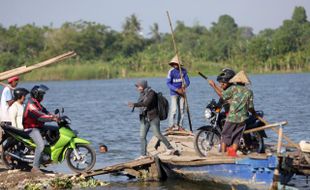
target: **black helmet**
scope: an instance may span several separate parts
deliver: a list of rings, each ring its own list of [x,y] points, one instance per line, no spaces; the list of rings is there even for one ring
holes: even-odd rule
[[[47,86],[40,84],[42,85],[37,86],[39,85],[35,85],[32,89],[30,93],[31,97],[35,99],[40,102],[41,101],[43,100],[44,95],[49,88]]]
[[[217,76],[217,81],[219,82],[226,83],[230,82],[228,81],[235,76],[235,71],[233,71],[233,70],[229,68],[224,68],[226,69],[223,69],[221,73]]]
[[[14,100],[18,100],[19,99],[23,96],[26,96],[29,92],[27,89],[23,88],[16,88],[16,90],[15,88],[13,92]]]

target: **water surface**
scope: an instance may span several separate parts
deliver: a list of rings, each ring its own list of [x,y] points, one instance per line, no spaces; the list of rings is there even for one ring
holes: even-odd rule
[[[50,88],[43,103],[51,111],[57,108],[64,107],[66,113],[72,120],[72,128],[80,132],[80,137],[90,140],[97,153],[97,162],[94,168],[99,168],[110,165],[123,162],[134,159],[139,156],[140,150],[139,133],[138,112],[133,113],[127,106],[128,101],[136,101],[138,97],[138,93],[135,89],[134,85],[137,79],[117,79],[113,80],[66,81],[29,83],[23,81],[19,85],[30,89],[33,85],[42,83],[46,85]],[[310,116],[310,74],[274,74],[272,75],[256,75],[250,76],[252,83],[251,87],[254,93],[254,102],[256,110],[263,110],[265,114],[265,119],[270,122],[277,122],[286,120],[290,123],[284,128],[284,132],[290,137],[297,142],[303,139],[310,139],[310,124],[309,120]],[[203,114],[205,106],[212,98],[218,99],[215,93],[204,79],[199,77],[191,77],[191,83],[187,94],[194,132],[199,127],[205,124]],[[111,189],[142,189],[146,188],[159,190],[166,189],[217,189],[218,187],[199,182],[190,182],[174,180],[170,180],[160,183],[140,183],[128,181],[126,177],[118,177],[107,175],[98,178],[114,182]],[[166,86],[164,78],[148,78],[149,85],[157,91],[161,91],[169,100],[169,92]],[[98,143],[103,143],[108,146],[109,152],[105,154],[98,153]],[[64,172],[70,172],[65,164],[52,166],[51,168],[57,171]],[[266,132],[272,139],[276,140],[274,132],[270,130]],[[161,131],[167,127],[167,120],[161,123]],[[188,121],[184,120],[185,128],[188,128]],[[151,131],[148,137],[151,138]]]

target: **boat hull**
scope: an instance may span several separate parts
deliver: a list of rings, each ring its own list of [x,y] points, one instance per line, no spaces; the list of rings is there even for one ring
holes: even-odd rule
[[[277,163],[277,157],[271,156],[266,159],[257,159],[247,158],[238,160],[234,163],[214,164],[203,165],[195,166],[191,166],[177,165],[170,163],[163,163],[163,168],[169,177],[179,177],[184,178],[189,180],[200,181],[205,181],[218,183],[232,185],[236,187],[240,186],[242,187],[246,186],[247,188],[254,189],[268,189],[272,186],[273,180],[273,175],[275,167]]]

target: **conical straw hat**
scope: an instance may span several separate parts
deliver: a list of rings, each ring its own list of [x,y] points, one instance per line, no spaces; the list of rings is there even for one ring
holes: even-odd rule
[[[229,83],[237,83],[250,84],[251,82],[246,74],[242,69],[241,71],[236,74],[232,79],[230,79]]]
[[[168,64],[169,64],[169,65],[173,63],[180,64],[179,60],[177,55],[176,54]],[[182,66],[183,66],[182,62],[181,65]]]

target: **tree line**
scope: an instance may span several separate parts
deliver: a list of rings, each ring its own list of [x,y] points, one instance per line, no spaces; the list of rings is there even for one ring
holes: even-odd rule
[[[158,24],[154,23],[150,28],[150,34],[148,38],[141,34],[141,23],[135,14],[125,18],[121,31],[116,31],[105,25],[93,22],[81,21],[64,23],[61,27],[57,28],[46,26],[39,27],[34,24],[28,24],[20,27],[14,26],[4,27],[0,24],[0,70],[3,71],[23,65],[29,65],[65,52],[71,50],[77,51],[78,56],[67,62],[66,70],[74,63],[86,69],[86,65],[100,67],[103,73],[92,78],[129,77],[128,73],[161,73],[167,71],[167,63],[174,55],[171,33],[161,33]],[[310,70],[310,23],[307,19],[306,10],[302,7],[295,7],[291,19],[283,21],[282,25],[276,29],[266,29],[254,35],[252,27],[240,27],[230,15],[222,15],[208,28],[199,24],[192,26],[187,26],[181,21],[177,21],[174,30],[177,45],[183,62],[190,71],[197,70],[210,71],[226,66],[237,69],[242,68],[251,72],[298,72]]]

